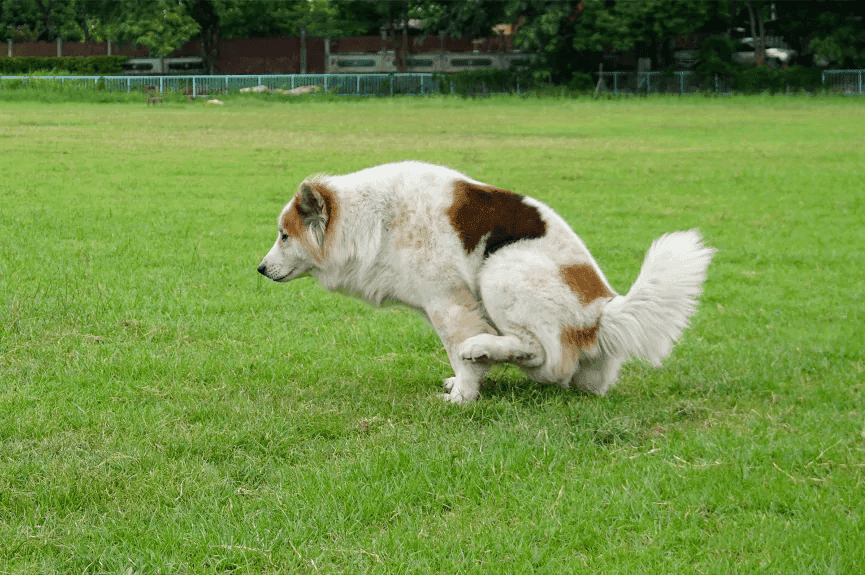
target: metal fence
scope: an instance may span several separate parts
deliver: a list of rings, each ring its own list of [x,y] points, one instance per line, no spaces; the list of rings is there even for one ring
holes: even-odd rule
[[[712,91],[720,93],[730,93],[735,91],[731,78],[717,76],[707,82],[691,71],[677,72],[599,72],[599,90],[616,94],[625,93],[674,93],[683,94],[704,91]],[[825,70],[822,74],[822,86],[827,92],[865,95],[865,70]]]
[[[865,94],[865,85],[862,84],[865,79],[865,70],[825,70],[822,75],[822,82],[824,87],[831,92],[838,92],[848,94],[855,94],[860,95]]]
[[[63,86],[80,87],[110,91],[146,91],[150,85],[159,93],[178,91],[197,97],[262,86],[272,90],[289,90],[305,86],[317,86],[326,93],[362,96],[408,94],[422,95],[439,92],[442,77],[429,73],[388,74],[322,74],[254,75],[144,76],[0,76],[0,88],[37,82],[56,82]],[[707,82],[693,71],[677,72],[603,72],[599,74],[598,90],[615,94],[628,93],[672,93],[685,94],[706,90],[725,94],[735,91],[731,79],[717,76]],[[830,92],[865,95],[865,70],[827,70],[822,73],[822,87]],[[447,91],[454,92],[452,82]]]
[[[626,93],[673,93],[680,94],[693,93],[706,90],[721,93],[729,93],[733,91],[731,79],[717,76],[708,83],[695,73],[690,71],[670,72],[658,72],[599,72],[599,91],[610,92],[615,94]]]
[[[181,91],[195,97],[262,86],[272,90],[289,90],[306,86],[317,86],[326,93],[367,96],[376,95],[413,94],[421,95],[439,92],[439,83],[430,72],[409,74],[317,74],[259,75],[145,76],[0,76],[0,88],[42,81],[56,82],[63,86],[80,87],[110,91],[146,91],[151,85],[157,93]]]

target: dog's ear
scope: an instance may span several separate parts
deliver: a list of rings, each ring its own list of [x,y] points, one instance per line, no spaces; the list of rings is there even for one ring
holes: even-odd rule
[[[319,247],[323,246],[325,233],[329,216],[326,202],[323,196],[311,185],[307,183],[303,183],[296,204],[298,212],[305,227],[311,232]]]

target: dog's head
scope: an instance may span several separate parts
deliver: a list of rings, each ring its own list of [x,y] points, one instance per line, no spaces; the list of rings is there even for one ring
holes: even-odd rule
[[[275,281],[286,282],[306,274],[324,261],[326,237],[332,226],[335,214],[336,206],[332,192],[317,182],[304,182],[295,197],[285,206],[278,220],[278,236],[273,246],[263,259],[257,269],[263,275]]]

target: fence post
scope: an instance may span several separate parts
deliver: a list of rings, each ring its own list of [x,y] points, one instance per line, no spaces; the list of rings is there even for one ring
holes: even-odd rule
[[[109,39],[107,42],[107,55],[111,56],[112,54],[112,47],[111,42]]]
[[[127,91],[128,93],[131,92],[131,77],[127,77]]]
[[[195,98],[196,96],[196,80],[194,76],[192,79],[192,97]]]
[[[160,94],[163,93],[163,77],[160,76],[159,81],[159,90]]]
[[[62,57],[62,38],[58,37],[56,40],[57,46],[57,58]]]
[[[680,78],[680,95],[684,95],[684,72],[679,72]]]
[[[301,26],[301,56],[300,54],[301,62],[301,73],[306,74],[307,63],[306,61],[307,57],[306,50],[306,30],[305,26]]]
[[[716,72],[715,77],[715,93],[718,93],[718,76]]]
[[[359,74],[358,73],[356,81],[357,80],[356,86],[357,84],[356,90],[358,95],[360,95],[360,89],[361,79],[361,75]]]
[[[392,73],[390,76],[390,95],[393,96],[394,92],[394,76]]]
[[[617,81],[618,72],[613,72],[614,78],[614,94],[618,96]]]
[[[11,38],[7,40],[7,54],[9,58],[13,57],[13,41]]]

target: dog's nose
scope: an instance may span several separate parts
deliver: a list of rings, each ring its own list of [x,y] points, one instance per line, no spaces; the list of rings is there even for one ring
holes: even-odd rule
[[[266,265],[263,263],[262,263],[257,267],[257,271],[261,274],[266,276]]]

